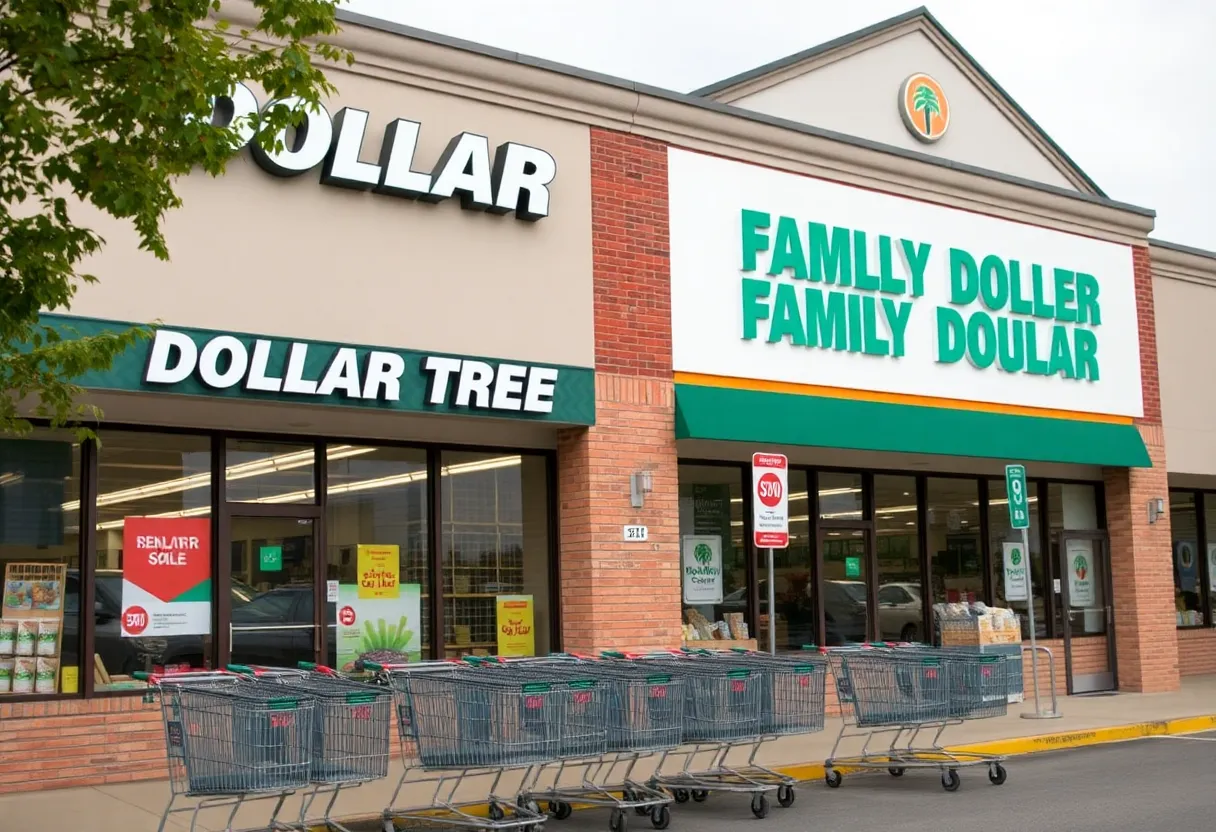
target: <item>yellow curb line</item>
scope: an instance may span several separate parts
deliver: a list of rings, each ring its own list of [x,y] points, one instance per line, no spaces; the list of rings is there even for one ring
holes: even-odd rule
[[[1001,756],[1021,756],[1044,752],[1121,742],[1149,737],[1181,735],[1216,730],[1216,714],[1163,721],[1145,722],[1080,731],[1048,734],[991,741],[946,747],[946,752],[971,753]],[[777,772],[801,782],[822,779],[825,773],[824,764],[818,763],[774,767]],[[461,810],[476,817],[488,817],[488,803],[465,807]],[[380,815],[371,815],[345,822],[353,825],[380,820]],[[841,767],[837,771],[846,774],[865,770]],[[572,808],[577,811],[595,807],[572,803]],[[316,827],[312,832],[326,832],[325,827]]]

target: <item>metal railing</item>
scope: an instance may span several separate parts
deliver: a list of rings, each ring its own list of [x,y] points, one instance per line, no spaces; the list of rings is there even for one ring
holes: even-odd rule
[[[1030,719],[1050,719],[1059,718],[1061,714],[1058,709],[1054,655],[1049,647],[1036,644],[1033,648],[1025,643],[1022,647],[1023,653],[1031,652],[1033,686],[1035,705],[1034,713],[1023,712],[1020,717]],[[1038,682],[1038,652],[1046,653],[1048,660],[1049,684],[1051,695],[1051,708],[1047,711],[1043,710],[1040,703],[1040,694]]]

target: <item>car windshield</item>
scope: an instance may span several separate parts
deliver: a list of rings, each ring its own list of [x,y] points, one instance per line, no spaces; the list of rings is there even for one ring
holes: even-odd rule
[[[853,600],[865,604],[866,598],[865,584],[854,582],[837,582],[837,585],[841,587]]]

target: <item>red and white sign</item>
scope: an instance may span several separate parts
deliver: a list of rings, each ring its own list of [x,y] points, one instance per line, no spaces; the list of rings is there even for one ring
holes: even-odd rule
[[[753,532],[755,545],[759,548],[787,548],[789,543],[788,478],[788,458],[782,454],[757,453],[752,457],[753,477]]]
[[[125,637],[210,634],[211,617],[211,563],[210,520],[206,518],[127,517],[124,522],[123,539],[123,576],[121,634]]]

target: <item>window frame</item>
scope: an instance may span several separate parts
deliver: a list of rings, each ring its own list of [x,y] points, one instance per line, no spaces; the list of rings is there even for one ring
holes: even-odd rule
[[[1196,542],[1198,565],[1198,575],[1201,619],[1201,623],[1192,625],[1176,625],[1177,631],[1197,631],[1214,627],[1214,608],[1211,589],[1207,553],[1207,547],[1209,540],[1206,515],[1207,495],[1211,494],[1216,495],[1216,491],[1211,491],[1195,488],[1168,488],[1168,505],[1172,516],[1173,494],[1189,494],[1192,498],[1192,505],[1195,516]],[[1171,572],[1174,572],[1174,545],[1173,528],[1171,522]]]

